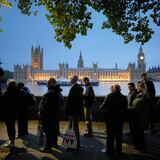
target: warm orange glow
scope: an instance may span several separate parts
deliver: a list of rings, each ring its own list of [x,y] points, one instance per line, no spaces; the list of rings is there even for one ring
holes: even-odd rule
[[[89,72],[88,74],[90,79],[93,79],[101,81],[130,81],[130,76],[129,72],[108,72],[110,73],[106,72],[94,74],[93,72]],[[34,81],[43,80],[48,80],[50,77],[57,78],[55,79],[60,78],[65,78],[70,79],[74,74],[75,76],[75,71],[70,71],[65,73],[61,73],[52,71],[53,72],[36,72],[32,73],[29,77],[29,79]],[[79,79],[83,79],[86,75],[86,72],[78,71],[76,71],[76,73],[79,77]],[[62,75],[64,76],[59,76]]]

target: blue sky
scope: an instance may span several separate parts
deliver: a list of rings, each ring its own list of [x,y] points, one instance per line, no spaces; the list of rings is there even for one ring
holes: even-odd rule
[[[66,48],[63,43],[58,43],[54,38],[54,31],[49,23],[45,17],[45,12],[42,8],[37,16],[27,16],[22,14],[14,5],[12,9],[8,8],[0,8],[0,15],[3,19],[0,26],[3,30],[0,34],[0,58],[3,63],[2,66],[4,69],[13,70],[14,64],[31,64],[31,46],[37,46],[37,42],[44,50],[44,69],[58,69],[58,63],[68,62],[70,67],[76,67],[80,51],[82,52],[85,67],[91,67],[93,62],[98,62],[98,66],[102,68],[114,68],[117,61],[118,65],[118,68],[125,69],[127,68],[129,62],[137,62],[137,55],[139,50],[140,44],[135,42],[131,42],[128,44],[124,44],[123,38],[114,34],[111,30],[101,30],[101,23],[104,18],[103,16],[95,13],[93,13],[92,20],[94,23],[94,28],[88,32],[87,36],[78,35],[76,39],[72,43],[72,48],[70,49]],[[160,29],[154,25],[156,32],[152,39],[142,47],[145,54],[147,68],[160,65]]]

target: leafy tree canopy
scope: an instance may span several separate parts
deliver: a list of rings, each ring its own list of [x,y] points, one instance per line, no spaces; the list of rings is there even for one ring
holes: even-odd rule
[[[154,32],[150,22],[151,21],[160,27],[160,4],[159,0],[15,0],[19,9],[20,9],[22,13],[28,15],[33,14],[37,15],[37,11],[35,11],[35,7],[44,6],[48,12],[46,16],[55,31],[55,38],[58,42],[62,42],[69,48],[71,48],[71,42],[76,38],[77,34],[87,35],[88,29],[92,29],[93,25],[91,21],[92,15],[91,9],[103,14],[106,18],[102,24],[102,29],[111,29],[114,33],[123,37],[125,44],[133,40],[134,40],[142,44],[142,45],[147,42],[151,39]],[[6,6],[8,4],[12,5],[6,0],[0,0],[0,4],[4,4],[1,2],[5,2]]]
[[[6,0],[0,0],[0,5],[4,5],[3,6],[11,8],[12,6],[12,4]]]
[[[4,72],[4,79],[8,79],[7,80],[9,79],[13,79],[14,77],[14,73],[12,71],[6,70]]]

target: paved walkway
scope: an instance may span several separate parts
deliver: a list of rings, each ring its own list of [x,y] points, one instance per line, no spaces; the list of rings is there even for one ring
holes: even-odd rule
[[[40,152],[40,146],[38,146],[36,132],[37,134],[37,121],[29,121],[29,135],[28,135],[22,139],[18,138],[16,140],[16,147],[12,148],[13,149],[8,148],[4,148],[4,144],[8,138],[7,136],[6,129],[4,123],[0,122],[0,160],[107,160],[113,159],[132,160],[160,160],[160,132],[158,132],[154,134],[150,134],[149,130],[145,132],[146,140],[147,144],[147,148],[145,151],[141,152],[134,150],[134,149],[129,138],[126,134],[128,131],[128,125],[126,122],[124,129],[123,156],[121,157],[115,157],[113,158],[107,157],[106,153],[101,152],[105,149],[106,137],[105,131],[105,127],[104,123],[100,122],[94,122],[93,124],[94,132],[94,136],[92,137],[84,137],[83,135],[85,131],[85,127],[86,127],[84,122],[80,122],[81,142],[81,150],[76,152],[72,152],[66,151],[64,147],[60,144],[62,144],[62,137],[65,132],[67,126],[67,122],[60,122],[60,126],[62,135],[60,137],[59,135],[58,144],[59,145],[57,149],[53,149],[52,153],[44,153]],[[157,128],[159,128],[160,130],[160,124],[157,124]]]

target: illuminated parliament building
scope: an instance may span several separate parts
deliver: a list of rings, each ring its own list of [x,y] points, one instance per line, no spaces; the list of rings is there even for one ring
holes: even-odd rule
[[[36,81],[43,80],[47,80],[51,77],[53,77],[56,79],[64,78],[69,79],[74,75],[78,75],[80,79],[84,79],[82,78],[86,76],[91,79],[101,81],[137,81],[141,79],[141,74],[146,71],[146,67],[145,56],[143,50],[141,46],[137,55],[137,65],[134,63],[129,63],[127,68],[125,69],[119,69],[116,62],[115,67],[111,68],[100,68],[97,63],[93,63],[92,67],[86,67],[84,66],[84,62],[81,51],[77,64],[77,67],[73,68],[69,67],[69,63],[59,63],[59,69],[55,70],[44,70],[43,67],[43,48],[39,47],[41,46],[35,47],[32,46],[31,51],[31,65],[28,64],[24,65],[20,65],[18,64],[14,65],[14,79],[18,82]]]

